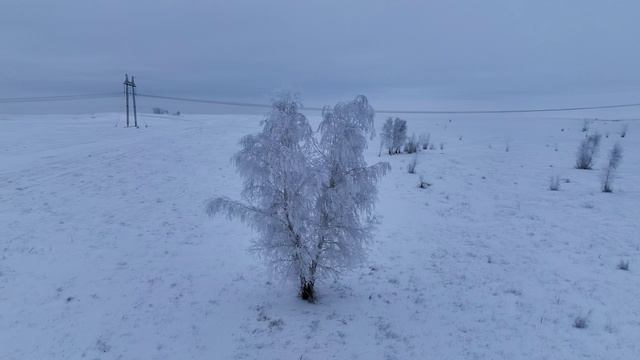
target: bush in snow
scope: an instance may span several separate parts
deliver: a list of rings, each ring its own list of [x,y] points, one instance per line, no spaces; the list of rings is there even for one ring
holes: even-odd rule
[[[429,149],[430,139],[430,134],[421,134],[419,138],[419,142],[420,146],[423,150],[425,150]]]
[[[158,107],[154,107],[152,110],[153,114],[169,114],[169,111]]]
[[[381,148],[386,147],[390,155],[397,154],[401,152],[402,148],[406,141],[407,137],[407,126],[406,121],[399,118],[394,118],[389,117],[386,121],[383,127],[381,138]]]
[[[413,174],[415,174],[415,170],[417,165],[417,155],[413,157],[413,158],[409,163],[407,167],[408,173]]]
[[[584,132],[588,132],[590,128],[590,121],[585,119],[583,122],[582,128],[581,131]]]
[[[587,328],[588,324],[588,318],[585,316],[580,316],[582,315],[578,316],[574,319],[573,327],[574,326],[575,328],[582,329]]]
[[[620,133],[620,137],[622,138],[626,137],[626,136],[628,129],[628,124],[624,124],[621,129]]]
[[[425,189],[432,185],[431,184],[425,181],[421,175],[420,178],[418,185],[419,188],[424,189]]]
[[[621,270],[628,271],[629,269],[629,261],[621,260],[620,261],[617,266],[617,268]]]
[[[596,134],[588,135],[582,140],[580,144],[577,152],[576,167],[578,169],[591,169],[593,165],[594,158],[599,148],[600,143],[601,139],[601,135],[597,133]]]
[[[222,197],[210,200],[206,208],[211,216],[223,212],[230,218],[236,218],[251,225],[260,234],[253,246],[269,263],[275,271],[295,278],[299,283],[299,296],[311,302],[315,299],[315,282],[320,274],[334,274],[355,264],[363,257],[365,241],[370,237],[373,228],[371,218],[377,193],[376,182],[389,168],[388,163],[379,163],[368,167],[364,159],[364,151],[367,145],[367,135],[372,136],[374,132],[373,121],[374,111],[363,95],[350,102],[323,109],[319,143],[315,142],[312,130],[305,116],[297,111],[301,107],[296,99],[286,95],[274,101],[271,111],[262,123],[262,132],[241,138],[241,149],[233,158],[239,173],[244,178],[242,196],[245,201],[241,202]]]
[[[419,144],[416,138],[415,134],[414,134],[409,138],[407,140],[404,148],[406,153],[410,154],[415,153],[417,152],[419,148]]]
[[[612,184],[615,176],[615,172],[622,158],[622,148],[617,142],[612,149],[609,155],[609,161],[604,171],[602,178],[602,192],[613,192]]]
[[[557,175],[550,177],[549,190],[554,191],[558,191],[560,188],[560,177]]]

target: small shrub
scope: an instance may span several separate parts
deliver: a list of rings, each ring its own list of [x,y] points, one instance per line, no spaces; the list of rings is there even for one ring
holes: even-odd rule
[[[419,138],[419,143],[420,147],[424,150],[426,150],[429,148],[430,142],[430,134],[421,134]]]
[[[444,144],[442,141],[439,145],[440,150],[444,150]]]
[[[619,270],[628,271],[629,269],[629,261],[621,260],[620,261],[617,266],[617,267]]]
[[[418,185],[418,187],[422,189],[425,189],[431,186],[431,184],[425,181],[421,175]]]
[[[559,191],[560,189],[560,177],[557,175],[553,175],[555,176],[550,177],[549,190],[554,191]]]
[[[409,163],[407,167],[408,173],[411,174],[415,174],[415,170],[417,165],[417,156],[414,156],[412,160]]]
[[[578,148],[577,154],[576,165],[576,169],[591,169],[593,165],[594,159],[599,147],[601,139],[601,135],[597,133],[596,134],[588,135],[582,140]]]
[[[602,191],[608,193],[613,191],[612,185],[615,177],[615,172],[622,158],[622,148],[619,143],[616,143],[612,149],[609,155],[609,161],[604,171],[602,178]]]
[[[581,131],[584,132],[588,132],[590,128],[590,121],[585,119],[583,122],[583,125]]]
[[[415,153],[417,152],[419,148],[419,144],[416,138],[415,134],[414,133],[407,141],[405,145],[405,152],[409,154]]]
[[[152,110],[153,114],[161,114],[159,115],[169,114],[169,111],[158,107],[154,107]]]
[[[588,319],[586,316],[578,315],[574,320],[573,326],[576,328],[581,329],[587,328],[588,326]]]
[[[628,124],[624,124],[621,129],[620,133],[620,137],[622,138],[625,138],[627,134],[628,128]]]

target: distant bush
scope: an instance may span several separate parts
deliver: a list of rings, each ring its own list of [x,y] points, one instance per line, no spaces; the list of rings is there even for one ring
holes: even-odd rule
[[[410,154],[415,153],[417,152],[419,148],[419,144],[417,139],[416,138],[415,134],[414,134],[409,138],[407,140],[404,148],[406,153]]]
[[[588,132],[590,128],[590,121],[585,119],[583,122],[583,125],[581,131],[584,132]]]
[[[588,320],[586,316],[577,316],[574,320],[573,326],[576,328],[581,329],[587,328],[588,324]]]
[[[554,191],[559,191],[560,189],[560,177],[557,175],[553,175],[555,176],[550,177],[549,190]]]
[[[598,151],[601,139],[601,135],[597,133],[596,134],[588,135],[582,140],[580,144],[577,152],[576,167],[578,169],[591,169],[593,165],[594,158]]]
[[[425,181],[421,175],[419,180],[418,187],[422,189],[425,189],[431,186],[431,184]]]
[[[429,148],[430,140],[430,134],[421,134],[419,138],[419,142],[420,146],[423,150],[427,150]]]
[[[628,271],[629,269],[629,261],[621,260],[620,261],[617,266],[617,268],[624,271]]]
[[[169,114],[169,111],[158,107],[154,107],[152,110],[153,114]]]
[[[602,178],[602,192],[613,192],[612,184],[615,176],[615,172],[619,164],[622,159],[622,148],[619,143],[616,143],[612,149],[609,155],[609,161],[604,171]]]
[[[621,129],[620,133],[620,137],[622,138],[625,138],[627,134],[628,128],[628,124],[624,124]]]
[[[417,156],[414,156],[412,160],[409,163],[407,167],[408,173],[413,174],[415,174],[415,170],[417,166]]]

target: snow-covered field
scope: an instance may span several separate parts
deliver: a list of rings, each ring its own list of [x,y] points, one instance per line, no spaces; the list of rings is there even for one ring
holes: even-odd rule
[[[254,235],[244,224],[206,216],[203,203],[218,194],[238,199],[241,183],[230,161],[240,136],[257,131],[261,116],[219,115],[145,118],[149,128],[122,129],[122,114],[97,115],[0,116],[0,359],[578,359],[636,359],[640,354],[640,129],[632,122],[624,139],[618,135],[622,122],[594,122],[591,128],[605,135],[594,171],[574,170],[575,152],[582,136],[582,121],[532,117],[456,118],[409,118],[409,132],[429,133],[437,149],[419,152],[417,175],[405,171],[411,155],[383,156],[393,167],[381,183],[378,207],[381,223],[371,244],[368,260],[354,272],[317,285],[319,302],[311,305],[296,298],[296,286],[269,275],[263,263],[247,250]],[[601,169],[614,142],[619,140],[625,151],[612,194],[600,192]],[[561,176],[561,191],[548,191],[550,175]],[[378,161],[378,142],[376,138],[368,150],[369,162]],[[416,187],[421,174],[432,185],[426,189]],[[587,319],[587,328],[573,327],[577,316]],[[620,260],[629,260],[629,272],[616,268]]]

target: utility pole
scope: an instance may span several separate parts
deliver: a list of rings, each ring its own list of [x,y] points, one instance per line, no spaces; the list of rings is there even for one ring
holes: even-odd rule
[[[137,119],[136,100],[135,95],[135,86],[136,88],[134,77],[132,74],[131,80],[131,84],[130,84],[132,91],[133,109],[134,121],[134,125],[137,129],[138,128]]]
[[[137,118],[137,111],[136,106],[135,89],[136,85],[135,84],[134,76],[131,77],[131,80],[129,80],[128,74],[125,74],[124,89],[126,101],[126,127],[130,127],[129,106],[129,90],[131,87],[131,91],[133,106],[134,126],[138,129]]]
[[[128,78],[128,74],[125,74],[124,89],[126,101],[126,127],[129,127],[129,87],[130,83]]]

